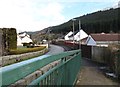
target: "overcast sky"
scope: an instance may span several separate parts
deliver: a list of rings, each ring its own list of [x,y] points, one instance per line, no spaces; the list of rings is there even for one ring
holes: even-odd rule
[[[53,26],[61,24],[75,17],[81,16],[85,14],[90,13],[103,9],[115,6],[117,5],[118,0],[0,0],[0,28],[6,27],[7,28],[12,28],[10,27],[16,28],[18,32],[27,31],[37,31],[46,28],[50,26]]]

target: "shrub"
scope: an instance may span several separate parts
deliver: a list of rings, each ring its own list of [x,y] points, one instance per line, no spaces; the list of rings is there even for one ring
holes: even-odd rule
[[[109,66],[110,64],[110,67],[112,70],[117,76],[119,80],[117,81],[120,81],[120,45],[113,45],[109,46],[109,47],[111,51],[111,55],[109,59],[110,59],[109,63],[110,62]]]
[[[12,49],[16,49],[17,47],[17,36],[16,29],[14,28],[3,28],[2,31],[3,29],[3,34],[5,46],[6,50],[8,51]]]
[[[10,50],[9,54],[11,55],[16,54],[21,54],[30,52],[34,52],[42,50],[46,48],[45,46],[39,46],[41,47],[28,48],[19,48],[16,50]]]
[[[118,81],[120,82],[120,51],[119,49],[116,53],[116,73],[118,77]]]
[[[8,33],[7,31],[8,37],[7,36],[8,39],[8,46],[9,48],[7,49],[17,49],[17,36],[16,29],[12,28],[8,29]]]

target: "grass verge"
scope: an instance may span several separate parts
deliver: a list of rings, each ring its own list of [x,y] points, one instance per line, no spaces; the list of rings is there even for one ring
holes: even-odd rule
[[[30,59],[40,56],[48,52],[48,49],[44,48],[43,51],[42,49],[40,53],[39,51],[39,54],[29,57],[25,56],[27,57],[21,58],[15,58],[15,61],[14,62],[10,62],[6,64],[2,65],[5,66],[6,66],[16,63]],[[9,61],[10,61],[10,60],[9,59]]]

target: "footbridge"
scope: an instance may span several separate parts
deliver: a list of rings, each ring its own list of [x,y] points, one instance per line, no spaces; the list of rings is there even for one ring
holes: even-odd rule
[[[40,87],[46,85],[44,86],[55,85],[55,86],[62,85],[69,85],[74,86],[76,82],[78,74],[80,70],[81,66],[81,51],[79,50],[72,50],[74,51],[70,51],[59,53],[60,54],[50,55],[45,55],[31,59],[21,62],[17,63],[4,67],[0,68],[0,86],[6,87],[10,86],[11,87],[19,87],[21,85],[27,87]]]

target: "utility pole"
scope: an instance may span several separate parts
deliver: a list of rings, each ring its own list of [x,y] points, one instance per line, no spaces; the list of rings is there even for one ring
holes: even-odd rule
[[[81,49],[81,37],[80,39],[81,35],[80,37],[81,33],[81,23],[79,19],[79,49]]]
[[[51,31],[49,27],[47,33],[48,31],[48,49],[50,46],[50,31]]]
[[[73,48],[76,48],[74,47],[75,45],[74,34],[74,21],[77,19],[72,19],[73,23]]]

